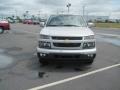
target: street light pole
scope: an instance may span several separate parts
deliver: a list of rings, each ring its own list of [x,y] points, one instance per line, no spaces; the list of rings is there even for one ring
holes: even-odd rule
[[[69,2],[67,5],[68,11],[69,14],[71,4]]]
[[[83,18],[85,15],[85,9],[86,5],[83,5]]]
[[[38,18],[40,18],[41,11],[38,11]]]
[[[17,10],[15,10],[15,15],[17,18]]]

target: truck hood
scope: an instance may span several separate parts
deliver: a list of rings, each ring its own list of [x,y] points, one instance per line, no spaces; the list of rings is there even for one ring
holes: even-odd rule
[[[52,36],[67,36],[76,37],[83,36],[94,35],[93,31],[87,27],[44,27],[40,32],[40,34]]]

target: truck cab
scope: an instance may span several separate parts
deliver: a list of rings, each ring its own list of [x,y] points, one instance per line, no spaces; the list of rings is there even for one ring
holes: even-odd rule
[[[48,62],[52,62],[53,60],[58,61],[67,60],[68,62],[70,61],[74,61],[85,62],[91,64],[93,63],[94,59],[96,56],[96,44],[95,35],[93,31],[88,27],[88,25],[83,17],[79,15],[70,15],[66,14],[68,15],[51,15],[47,21],[44,27],[40,32],[40,37],[38,43],[39,43],[37,49],[37,55],[39,59],[40,63],[44,64]]]

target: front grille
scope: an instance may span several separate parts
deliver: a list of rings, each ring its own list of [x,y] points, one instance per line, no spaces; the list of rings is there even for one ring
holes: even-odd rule
[[[52,37],[52,39],[57,40],[82,40],[82,37],[54,37],[56,36]]]
[[[54,43],[52,44],[56,47],[80,47],[81,43]]]

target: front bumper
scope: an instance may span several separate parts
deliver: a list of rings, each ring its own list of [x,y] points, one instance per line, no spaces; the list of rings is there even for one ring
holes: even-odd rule
[[[48,49],[38,48],[37,46],[37,52],[39,53],[52,54],[95,54],[96,52],[96,48],[90,49],[76,50],[62,50],[52,49]]]
[[[76,59],[74,60],[81,59],[81,61],[85,59],[94,59],[96,56],[96,48],[92,49],[84,50],[61,50],[49,49],[45,49],[37,48],[38,56],[39,58],[46,59],[46,58],[49,59],[53,59],[51,60],[56,59],[63,59],[64,60],[65,59],[70,61],[71,60]]]

